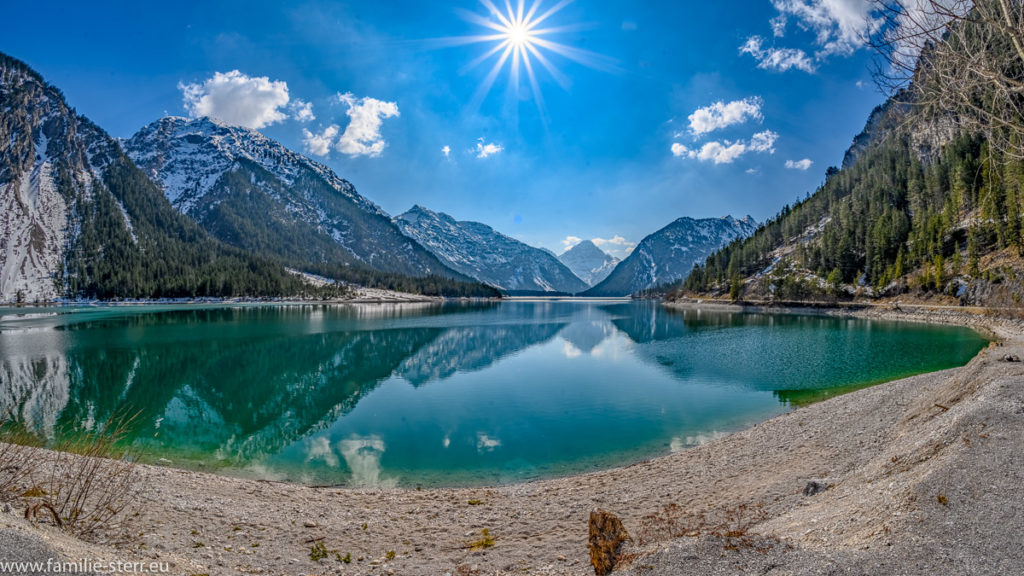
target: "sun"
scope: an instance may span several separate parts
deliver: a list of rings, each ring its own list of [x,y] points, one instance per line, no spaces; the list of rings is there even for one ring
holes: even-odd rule
[[[533,42],[533,36],[530,28],[527,24],[517,23],[508,29],[505,35],[508,42],[517,49],[521,51],[524,46]]]
[[[464,19],[487,29],[490,33],[446,39],[449,45],[480,43],[489,43],[493,45],[465,66],[462,71],[467,72],[490,60],[495,59],[474,95],[473,104],[478,107],[486,97],[505,65],[509,64],[509,88],[517,97],[524,72],[534,99],[543,116],[544,105],[535,62],[563,88],[567,90],[571,84],[568,77],[558,69],[549,57],[553,54],[592,68],[609,69],[613,67],[610,60],[598,54],[551,40],[554,35],[584,28],[578,25],[541,26],[573,1],[561,0],[547,7],[542,0],[534,0],[527,10],[524,0],[518,0],[513,7],[513,0],[504,0],[504,10],[499,9],[492,0],[479,0],[488,13],[486,17],[474,12],[458,10]]]

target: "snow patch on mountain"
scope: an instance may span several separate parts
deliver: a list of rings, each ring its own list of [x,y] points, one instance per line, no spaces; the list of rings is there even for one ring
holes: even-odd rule
[[[255,130],[229,124],[210,118],[189,119],[180,117],[166,117],[142,129],[125,143],[126,152],[152,179],[163,187],[166,196],[179,211],[187,214],[224,174],[235,166],[238,159],[245,159],[253,162],[274,175],[287,185],[292,186],[308,170],[322,178],[338,193],[348,198],[370,213],[387,216],[381,208],[356,192],[352,184],[339,177],[328,167],[290,150]]]
[[[44,153],[38,157],[28,174],[23,174],[20,179],[0,184],[4,188],[0,203],[0,271],[0,301],[11,301],[19,298],[26,301],[55,298],[58,294],[54,278],[60,267],[60,256],[66,239],[68,207],[63,197],[58,193],[53,180],[53,166]]]

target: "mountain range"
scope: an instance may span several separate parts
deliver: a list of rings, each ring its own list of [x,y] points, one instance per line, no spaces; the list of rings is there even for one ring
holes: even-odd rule
[[[682,217],[644,238],[636,247],[604,280],[585,292],[582,296],[623,296],[686,278],[696,264],[702,263],[710,254],[737,238],[746,237],[756,229],[757,223],[750,215],[742,219],[727,216],[720,218],[695,219],[688,217]]]
[[[108,298],[176,297],[297,294],[304,289],[301,282],[273,263],[216,241],[186,217],[175,211],[157,186],[141,172],[107,133],[69,107],[60,91],[20,61],[0,53],[0,220],[0,301],[50,300],[59,297]]]
[[[314,269],[331,277],[332,267],[359,266],[410,276],[442,275],[459,278],[421,246],[404,235],[381,208],[358,193],[353,185],[325,166],[288,149],[254,130],[225,124],[208,118],[191,119],[166,117],[143,128],[123,144],[128,155],[155,182],[160,185],[171,204],[221,241],[258,254],[278,258],[297,268]]]
[[[404,233],[424,246],[450,268],[509,293],[532,293],[553,292],[573,294],[586,290],[588,285],[548,251],[533,247],[501,233],[482,223],[456,220],[445,213],[437,213],[418,205],[394,219]]]
[[[306,284],[302,272],[353,283],[424,293],[463,296],[552,293],[623,296],[686,275],[695,260],[745,232],[747,219],[695,220],[684,218],[643,240],[633,254],[621,263],[587,240],[560,255],[528,245],[479,222],[460,221],[417,205],[394,219],[326,166],[292,151],[259,132],[208,118],[165,117],[144,127],[129,139],[117,140],[69,107],[61,92],[21,62],[0,53],[0,141],[7,144],[0,153],[0,301],[181,297],[290,296],[331,290]]]

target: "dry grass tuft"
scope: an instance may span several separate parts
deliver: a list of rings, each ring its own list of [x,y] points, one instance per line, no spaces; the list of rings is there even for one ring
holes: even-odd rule
[[[54,443],[50,450],[32,446],[36,438],[8,418],[0,427],[0,499],[24,504],[24,518],[35,521],[47,521],[75,535],[94,541],[109,539],[110,535],[121,534],[137,495],[136,455],[123,446],[135,416],[114,416],[105,424],[94,430],[72,434]]]
[[[31,443],[32,437],[22,429],[0,418],[0,502],[7,502],[15,500],[25,491],[24,487],[27,481],[37,450]]]

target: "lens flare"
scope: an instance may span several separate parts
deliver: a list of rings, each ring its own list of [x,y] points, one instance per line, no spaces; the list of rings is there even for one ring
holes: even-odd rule
[[[469,11],[459,10],[460,15],[466,20],[488,29],[492,33],[446,39],[448,45],[483,43],[492,43],[492,46],[465,66],[462,71],[467,72],[490,60],[495,59],[474,95],[473,104],[478,107],[490,91],[505,65],[509,63],[510,89],[518,96],[521,79],[524,71],[534,99],[543,116],[544,110],[543,98],[534,63],[538,63],[562,88],[568,90],[570,83],[569,78],[559,70],[548,55],[554,54],[594,69],[613,70],[614,66],[611,60],[598,54],[566,45],[550,39],[553,35],[585,28],[579,25],[539,27],[573,1],[562,0],[542,10],[542,0],[537,0],[527,9],[524,0],[518,0],[514,7],[511,0],[504,0],[504,10],[500,10],[492,0],[479,0],[489,13],[487,17]]]

